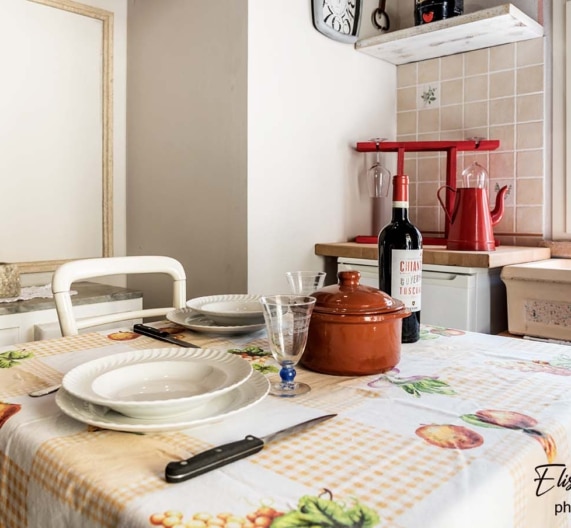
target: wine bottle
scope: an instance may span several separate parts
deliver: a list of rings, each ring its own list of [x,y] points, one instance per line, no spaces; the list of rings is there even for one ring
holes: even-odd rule
[[[381,230],[378,239],[379,278],[379,288],[390,296],[403,302],[412,313],[402,320],[402,343],[412,343],[418,341],[420,335],[421,291],[422,269],[422,237],[420,231],[409,221],[408,214],[409,203],[408,192],[408,175],[394,175],[393,183],[392,221]]]

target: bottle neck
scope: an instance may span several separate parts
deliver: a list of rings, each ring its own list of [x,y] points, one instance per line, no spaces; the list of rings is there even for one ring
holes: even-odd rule
[[[408,220],[409,197],[408,192],[408,176],[404,175],[395,175],[393,178],[393,188],[392,211],[392,215],[393,221],[404,220]]]
[[[393,202],[392,215],[392,222],[401,221],[408,221],[408,203],[406,203],[406,206],[399,205],[395,205],[395,202]],[[400,201],[399,204],[403,204]]]

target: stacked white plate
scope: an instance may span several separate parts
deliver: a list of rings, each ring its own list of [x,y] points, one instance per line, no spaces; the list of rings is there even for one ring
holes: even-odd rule
[[[262,330],[265,326],[262,306],[259,300],[261,296],[257,295],[237,294],[218,295],[194,298],[186,302],[187,308],[175,310],[167,314],[167,318],[172,322],[198,332],[226,334],[244,334]]]
[[[220,350],[204,349],[173,348],[141,350],[112,355],[85,363],[73,369],[64,376],[61,388],[56,397],[56,402],[64,413],[84,423],[107,429],[134,432],[157,432],[177,430],[217,421],[253,406],[267,395],[270,385],[265,377],[252,369],[251,365],[241,357]]]

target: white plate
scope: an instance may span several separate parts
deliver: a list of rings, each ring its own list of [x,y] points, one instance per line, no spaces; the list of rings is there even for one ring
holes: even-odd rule
[[[218,295],[195,298],[186,302],[187,307],[205,315],[220,325],[247,325],[260,324],[264,323],[263,309],[259,300],[262,296],[256,295],[234,294],[230,295]]]
[[[201,406],[214,397],[229,391],[246,381],[253,371],[250,363],[240,357],[221,350],[203,349],[174,348],[170,349],[153,349],[133,351],[111,355],[82,364],[69,371],[62,380],[62,385],[69,394],[86,401],[109,407],[116,411],[131,417],[150,419],[158,417],[183,413],[196,406]],[[189,389],[183,389],[185,382],[189,385]]]
[[[125,416],[103,407],[87,402],[68,393],[65,389],[61,388],[56,395],[56,404],[67,415],[83,423],[104,429],[137,433],[165,432],[186,429],[219,421],[252,407],[266,397],[269,391],[269,382],[267,378],[255,370],[248,380],[231,391],[216,397],[203,406],[195,408],[181,415],[152,420],[144,420]]]
[[[201,313],[196,312],[190,308],[182,308],[170,312],[166,314],[167,319],[174,323],[197,332],[224,334],[244,334],[256,332],[266,327],[264,323],[249,325],[230,326],[220,325]]]

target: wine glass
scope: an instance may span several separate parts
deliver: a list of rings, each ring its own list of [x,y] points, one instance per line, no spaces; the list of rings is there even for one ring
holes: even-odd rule
[[[292,292],[297,295],[310,295],[314,292],[323,287],[324,282],[326,275],[326,273],[322,271],[294,271],[285,273]]]
[[[265,296],[260,299],[263,309],[270,349],[274,359],[281,365],[280,376],[281,380],[271,384],[270,394],[282,397],[292,397],[304,394],[310,391],[310,385],[294,381],[296,374],[295,366],[299,361],[306,347],[310,319],[316,301],[314,297],[299,295],[276,295],[274,296]]]
[[[381,151],[379,149],[380,143],[387,138],[374,138],[370,141],[374,141],[376,145],[375,155],[375,159],[367,173],[367,180],[370,198],[383,198],[387,196],[390,184],[391,176],[390,171],[382,166],[380,155]]]

